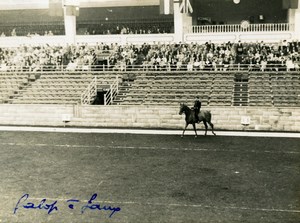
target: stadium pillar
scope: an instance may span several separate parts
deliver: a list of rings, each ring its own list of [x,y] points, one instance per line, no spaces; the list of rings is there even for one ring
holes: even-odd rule
[[[296,39],[300,39],[300,0],[298,0],[296,3],[298,4],[296,8],[296,6],[288,9],[288,23],[293,24],[294,26],[294,38]]]
[[[64,10],[64,20],[65,30],[66,42],[70,44],[75,44],[76,32],[76,16],[67,15],[66,13],[67,9],[66,8],[68,7],[65,7]]]
[[[190,13],[182,13],[180,10],[180,2],[176,1],[174,1],[174,28],[175,38],[175,42],[183,42],[184,38],[184,34],[188,32],[190,27],[192,26],[192,17],[188,14]]]
[[[295,25],[295,38],[299,40],[300,38],[300,1],[298,1],[298,8],[293,10],[295,10],[295,17],[294,21]]]
[[[66,42],[70,44],[75,44],[76,40],[76,17],[79,13],[79,1],[75,0],[75,1],[68,0],[64,0],[63,2],[64,16],[65,34],[66,38]]]

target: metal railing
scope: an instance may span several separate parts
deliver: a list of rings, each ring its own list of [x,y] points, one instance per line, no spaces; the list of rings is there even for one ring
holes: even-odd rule
[[[91,104],[94,100],[97,94],[97,79],[95,76],[92,81],[88,86],[84,92],[82,93],[81,98],[81,104]]]
[[[290,31],[294,31],[294,24],[284,23],[264,23],[260,24],[251,24],[244,26],[242,24],[238,24],[218,25],[208,25],[192,26],[188,28],[188,32],[191,33],[222,33],[243,32],[277,32]]]
[[[17,68],[19,69],[8,70],[4,71],[0,69],[0,74],[10,75],[23,74],[28,74],[26,75],[35,74],[59,73],[72,74],[88,74],[105,72],[114,73],[119,73],[142,72],[150,72],[154,71],[161,72],[168,72],[181,71],[179,72],[188,71],[213,71],[217,70],[224,71],[237,71],[250,69],[250,71],[253,67],[257,68],[263,66],[260,64],[230,63],[230,64],[221,63],[213,64],[209,64],[203,63],[199,65],[195,66],[194,64],[186,64],[184,63],[180,65],[169,64],[161,65],[146,64],[140,65],[121,66],[123,67],[109,65],[93,66],[89,66],[88,69],[82,69],[80,66],[73,70],[67,70],[65,66],[55,67],[54,65],[51,69],[49,66],[45,69],[40,69],[36,71],[31,71],[22,67]],[[265,67],[276,70],[277,69],[283,69],[287,71],[289,70],[286,66],[286,61],[280,61],[277,63],[268,63]],[[300,62],[296,61],[294,64],[294,68],[299,71]]]
[[[119,80],[118,76],[117,76],[115,81],[111,84],[109,89],[107,93],[104,96],[104,105],[108,105],[112,104],[115,97],[118,93],[119,89]]]

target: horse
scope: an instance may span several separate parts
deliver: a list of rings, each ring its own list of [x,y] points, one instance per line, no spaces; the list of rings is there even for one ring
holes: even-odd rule
[[[197,137],[196,122],[195,116],[195,112],[194,110],[189,108],[188,106],[181,102],[180,107],[179,115],[185,114],[185,118],[186,124],[182,134],[181,137],[183,137],[186,129],[189,124],[192,124],[195,132],[195,137]],[[207,135],[207,131],[208,127],[207,123],[211,126],[212,132],[215,135],[213,127],[214,127],[213,123],[211,121],[212,116],[210,111],[202,110],[204,111],[200,111],[198,115],[199,121],[198,123],[203,122],[205,126],[205,136]]]

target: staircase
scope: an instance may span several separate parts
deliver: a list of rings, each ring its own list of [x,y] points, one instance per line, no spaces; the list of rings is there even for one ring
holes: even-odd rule
[[[17,99],[22,96],[22,95],[25,90],[26,92],[28,88],[30,88],[32,83],[39,79],[40,75],[38,74],[33,74],[29,76],[21,81],[20,80],[18,86],[13,89],[15,90],[10,91],[10,93],[6,100],[4,100],[4,103],[12,104]]]
[[[248,106],[248,96],[249,98],[248,91],[248,75],[246,74],[237,74],[235,75],[234,84],[234,93],[233,102],[233,106]]]
[[[118,94],[114,100],[112,104],[115,105],[120,105],[123,101],[123,99],[130,90],[132,86],[133,85],[129,82],[122,82],[119,86],[119,90]]]

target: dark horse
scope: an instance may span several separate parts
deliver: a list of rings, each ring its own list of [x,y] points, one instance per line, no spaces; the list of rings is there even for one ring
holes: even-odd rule
[[[195,111],[191,109],[186,105],[184,104],[180,104],[180,109],[179,113],[181,116],[183,112],[185,115],[186,126],[185,127],[181,136],[182,137],[183,137],[186,129],[189,124],[192,124],[195,132],[195,137],[197,137],[196,123],[195,116]],[[207,135],[207,130],[208,128],[207,123],[211,126],[213,135],[217,135],[214,133],[213,126],[214,126],[211,122],[211,118],[212,116],[210,112],[211,111],[207,111],[203,110],[205,111],[200,111],[198,115],[200,123],[202,120],[205,126],[205,135]]]

